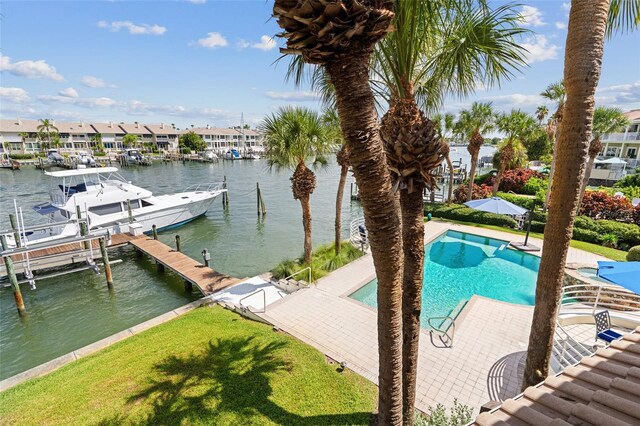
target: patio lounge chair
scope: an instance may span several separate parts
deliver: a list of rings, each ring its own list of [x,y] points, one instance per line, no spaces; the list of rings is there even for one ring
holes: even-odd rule
[[[609,343],[622,337],[620,333],[616,332],[611,329],[611,324],[609,312],[605,310],[593,315],[596,326],[596,340],[599,339],[603,340]]]

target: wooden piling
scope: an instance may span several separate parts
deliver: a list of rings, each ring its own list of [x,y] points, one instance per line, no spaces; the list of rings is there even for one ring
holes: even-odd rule
[[[176,250],[177,252],[181,252],[180,236],[178,235],[176,235],[175,238],[176,246]]]
[[[154,240],[158,240],[157,226],[154,223],[152,226],[152,232],[153,238]]]
[[[77,219],[79,222],[80,232],[81,236],[87,236],[88,234],[88,227],[86,222],[80,222],[82,219],[81,211],[80,206],[76,206],[76,211]],[[85,241],[82,243],[84,250],[89,250],[90,248],[90,241]]]
[[[259,182],[256,182],[256,191],[257,209],[257,213],[259,216],[261,212],[260,209],[261,205],[260,200],[261,196],[260,195],[260,191]]]
[[[225,191],[223,194],[222,199],[223,207],[228,207],[229,203],[228,191]],[[223,188],[226,189],[227,189],[227,183],[226,174],[223,178]]]
[[[10,256],[5,256],[4,259],[6,271],[13,291],[17,310],[20,316],[26,316],[26,310],[21,292],[15,271],[13,267],[13,262]],[[1,235],[0,240],[3,251],[8,249],[8,246],[5,235]]]
[[[17,220],[15,215],[13,214],[9,214],[10,223],[13,230],[14,240],[17,248],[21,248],[21,241],[20,236],[18,232]]]
[[[99,238],[99,244],[104,266],[105,273],[107,285],[109,289],[113,289],[113,282],[111,269],[107,249],[106,242],[104,237]]]

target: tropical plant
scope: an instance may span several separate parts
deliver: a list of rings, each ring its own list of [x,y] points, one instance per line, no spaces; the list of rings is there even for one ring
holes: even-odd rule
[[[566,93],[563,80],[549,85],[540,95],[548,100],[556,102],[556,110],[549,120],[546,129],[552,150],[552,158],[549,176],[549,186],[543,206],[543,211],[547,211],[550,196],[552,188],[551,187],[556,161],[555,152],[556,144],[559,134],[559,130],[564,114],[564,106],[566,99]]]
[[[480,185],[474,184],[473,189],[471,200],[482,199],[491,196],[492,192],[492,188],[489,186],[484,184]],[[453,202],[456,203],[461,204],[468,201],[468,186],[465,184],[460,184],[454,191],[453,198]]]
[[[503,175],[506,170],[515,168],[523,165],[526,161],[526,153],[521,141],[532,131],[535,126],[535,121],[527,114],[519,110],[513,110],[508,114],[504,113],[499,115],[496,120],[496,127],[506,135],[506,138],[499,147],[494,160],[494,167],[498,169],[493,185],[493,195],[496,195]]]
[[[582,199],[579,208],[579,214],[598,219],[609,219],[627,221],[631,221],[633,206],[629,200],[624,197],[618,197],[607,194],[605,191],[586,191]]]
[[[332,142],[319,114],[306,108],[281,107],[278,112],[266,117],[260,127],[264,135],[265,152],[269,166],[278,169],[289,169],[294,171],[291,178],[293,197],[301,203],[303,216],[304,238],[304,258],[307,265],[311,265],[312,247],[312,222],[310,198],[316,186],[316,176],[307,166],[307,162],[314,164],[326,164],[325,155],[330,151]]]
[[[386,166],[382,143],[379,136],[375,100],[369,84],[369,64],[373,46],[392,30],[393,0],[324,3],[319,0],[304,3],[288,0],[274,0],[273,14],[284,32],[280,35],[286,38],[286,48],[281,49],[281,53],[300,55],[305,63],[321,65],[333,86],[343,137],[349,152],[349,158],[358,186],[378,283],[378,297],[379,387],[378,415],[380,424],[397,424],[402,420],[401,387],[401,342],[399,338],[401,326],[400,296],[401,292],[401,246],[400,223],[396,198],[392,192],[389,172]]]
[[[26,140],[29,136],[29,133],[25,132],[19,132],[18,135],[21,139],[21,149],[23,153],[26,152]]]
[[[185,151],[192,151],[199,152],[205,150],[207,146],[202,137],[198,135],[193,131],[189,131],[189,132],[181,134],[178,139],[178,146],[181,152]]]
[[[610,133],[625,127],[629,124],[629,120],[620,109],[609,107],[596,107],[593,116],[592,140],[589,146],[588,159],[581,187],[579,202],[579,207],[586,190],[593,166],[596,157],[602,149],[601,137],[606,133]]]
[[[635,261],[640,261],[640,245],[630,248],[626,256],[626,260],[630,262]]]
[[[634,174],[628,175],[623,178],[614,184],[615,189],[616,188],[631,187],[631,186],[640,187],[640,173],[638,173]]]
[[[138,135],[132,134],[125,134],[122,139],[123,146],[126,148],[134,148],[138,145],[139,139]]]
[[[469,141],[467,147],[467,149],[471,156],[471,167],[469,175],[469,184],[467,200],[471,200],[473,187],[472,186],[475,177],[477,166],[479,153],[484,141],[483,134],[492,130],[495,126],[495,116],[490,102],[486,103],[474,102],[468,110],[461,110],[458,125],[462,132],[467,135]]]
[[[548,107],[544,105],[540,105],[536,110],[536,118],[540,124],[538,125],[542,125],[542,121],[545,119],[549,112]]]
[[[37,131],[43,138],[46,136],[48,144],[53,147],[52,139],[53,135],[58,135],[58,128],[54,125],[53,120],[49,119],[39,119],[39,123],[37,127]],[[58,140],[59,143],[59,137]]]
[[[527,152],[527,156],[530,161],[539,160],[543,160],[543,158],[550,154],[551,150],[549,142],[548,137],[545,131],[541,129],[536,129],[522,141],[525,147]]]
[[[588,2],[580,1],[571,2],[565,54],[564,80],[567,99],[561,124],[559,139],[555,149],[558,165],[554,179],[554,188],[551,194],[548,218],[544,231],[545,248],[542,253],[536,288],[535,305],[528,346],[524,375],[523,388],[539,383],[547,377],[554,340],[556,318],[564,276],[564,268],[577,208],[583,169],[574,165],[585,162],[590,140],[594,109],[594,96],[600,75],[605,39],[607,35],[637,27],[640,23],[640,2],[619,0],[593,0]]]
[[[443,114],[445,115],[437,114],[431,118],[435,125],[437,134],[439,135],[442,146],[442,152],[446,161],[449,174],[449,179],[447,203],[451,203],[453,196],[454,174],[453,165],[450,156],[450,148],[448,142],[448,138],[453,132],[455,125],[454,121],[456,117],[450,113]]]

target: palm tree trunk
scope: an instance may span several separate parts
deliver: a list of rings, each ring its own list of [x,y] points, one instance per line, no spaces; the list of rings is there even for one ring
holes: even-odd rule
[[[554,151],[552,157],[552,162],[550,168],[549,176],[548,181],[549,182],[543,206],[543,212],[547,212],[548,207],[550,202],[550,198],[553,184],[553,179],[555,171],[557,152],[557,147],[558,143],[556,138],[556,142],[554,145]]]
[[[469,177],[469,186],[468,190],[467,201],[471,201],[472,199],[473,190],[474,182],[477,166],[479,151],[474,151],[471,155],[471,167]]]
[[[378,422],[382,425],[398,425],[402,423],[402,334],[401,287],[402,253],[398,199],[392,194],[391,181],[379,132],[374,100],[369,84],[369,65],[370,51],[345,57],[327,64],[326,69],[335,88],[336,101],[344,140],[349,150],[349,158],[358,186],[378,283],[377,298],[379,377]]]
[[[587,164],[585,170],[584,177],[582,181],[579,199],[578,202],[578,211],[579,211],[589,180],[591,172],[595,159],[596,158],[590,156],[587,162]]]
[[[454,172],[452,163],[449,154],[447,154],[445,158],[446,162],[447,162],[447,166],[450,172],[450,180],[448,190],[448,194],[447,203],[451,203],[453,193],[454,179]]]
[[[300,201],[302,209],[303,222],[304,234],[304,253],[305,263],[310,266],[312,259],[312,224],[311,213],[310,196],[306,195],[302,197],[301,196]]]
[[[493,197],[497,196],[497,191],[498,193],[499,186],[503,173],[503,169],[504,168],[500,167],[494,179],[494,181],[492,189],[492,195]]]
[[[400,200],[402,215],[402,236],[404,257],[402,302],[403,332],[402,364],[403,372],[403,415],[404,425],[413,425],[414,416],[420,324],[424,263],[424,208],[422,196],[423,190],[423,184],[415,184],[413,192],[409,193],[406,189],[401,191]]]
[[[573,229],[573,224],[577,208],[581,181],[585,171],[585,161],[588,151],[594,111],[594,94],[600,75],[609,0],[593,0],[573,2],[570,13],[566,46],[564,80],[567,96],[559,139],[556,145],[556,155],[558,159],[550,202],[553,207],[549,213],[544,235],[544,244],[538,276],[536,291],[536,301],[529,341],[523,388],[537,383],[547,377],[555,327],[556,315],[559,305],[566,257]]]
[[[348,165],[342,165],[336,200],[335,228],[335,241],[334,239],[335,254],[338,255],[340,251],[341,239],[341,214],[343,197],[344,189],[346,183],[346,179],[348,171]]]

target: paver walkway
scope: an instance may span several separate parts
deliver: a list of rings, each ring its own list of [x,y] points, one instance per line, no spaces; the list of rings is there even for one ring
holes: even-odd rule
[[[438,403],[451,407],[454,399],[474,408],[476,413],[481,405],[490,400],[503,400],[519,393],[520,379],[533,311],[532,307],[510,304],[474,295],[457,320],[453,348],[438,348],[431,344],[429,333],[425,329],[421,331],[418,367],[417,408],[424,411]],[[376,310],[348,297],[355,290],[375,277],[371,255],[367,255],[318,281],[316,286],[299,291],[269,306],[266,313],[260,316],[338,361],[345,361],[348,367],[376,383],[378,374]],[[523,237],[503,232],[441,222],[429,222],[426,227],[426,243],[448,229],[452,229],[505,240],[519,240]],[[568,262],[592,264],[603,257],[570,248]],[[532,243],[541,246],[543,241],[531,238]]]

